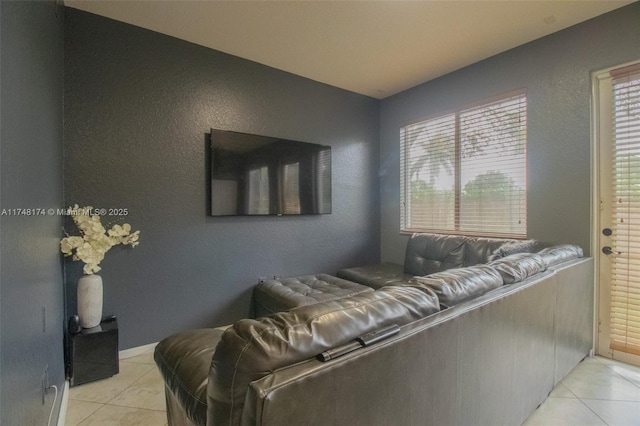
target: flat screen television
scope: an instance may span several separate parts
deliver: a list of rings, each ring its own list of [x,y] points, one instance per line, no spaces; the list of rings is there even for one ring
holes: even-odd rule
[[[211,216],[296,215],[330,214],[332,209],[331,178],[331,147],[317,144],[222,130],[211,129]]]

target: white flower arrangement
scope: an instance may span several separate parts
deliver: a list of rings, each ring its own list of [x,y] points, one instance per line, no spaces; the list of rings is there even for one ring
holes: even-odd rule
[[[138,240],[140,231],[131,232],[131,226],[127,223],[120,225],[117,224],[107,231],[101,223],[101,219],[99,215],[92,215],[93,209],[91,206],[83,207],[76,206],[70,207],[68,212],[72,217],[82,236],[67,236],[61,240],[61,251],[66,256],[73,256],[73,261],[82,260],[85,264],[83,270],[85,274],[93,274],[101,270],[98,265],[104,258],[107,251],[118,244],[129,245],[134,248],[139,244]]]

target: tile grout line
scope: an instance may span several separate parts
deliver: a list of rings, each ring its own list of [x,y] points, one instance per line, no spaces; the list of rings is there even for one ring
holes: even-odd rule
[[[111,404],[111,402],[127,391],[131,387],[139,381],[153,370],[151,367],[149,370],[128,385],[118,393],[105,404],[114,407],[121,407],[121,405]],[[151,366],[150,364],[142,363],[128,362],[120,359],[120,363],[139,365]],[[130,407],[128,408],[145,409],[138,407]],[[153,411],[159,411],[157,410],[150,410]]]
[[[561,381],[561,382],[558,383],[563,385],[562,386],[572,395],[577,399],[580,399],[574,392]]]
[[[124,360],[120,360],[121,363],[139,365],[145,365],[153,368],[151,368],[141,376],[123,389],[107,402],[105,403],[98,403],[91,401],[86,401],[75,399],[69,398],[72,400],[80,402],[89,402],[101,405],[94,411],[86,417],[81,420],[78,424],[78,426],[82,425],[85,422],[95,415],[106,406],[113,407],[122,407],[133,408],[139,410],[146,410],[156,412],[166,412],[161,410],[155,410],[147,408],[137,407],[122,406],[113,404],[110,402],[118,397],[153,370],[155,366],[149,363],[144,363],[128,362]]]
[[[590,411],[599,419],[600,419],[605,425],[610,426],[604,419],[583,401],[583,399],[579,398],[577,399]]]
[[[558,383],[563,385],[568,391],[570,393],[578,400],[579,400],[582,405],[584,406],[606,425],[611,426],[601,417],[583,401],[583,399],[577,396],[568,386],[564,385],[562,381]]]
[[[164,411],[154,410],[146,408],[131,407],[125,406],[120,406],[108,404],[103,404],[100,408],[87,417],[81,420],[77,425],[77,426],[81,426],[93,416],[97,414],[98,412],[107,406],[111,407],[122,408],[131,408],[137,410],[149,411],[159,413],[167,413]]]
[[[615,402],[619,402],[619,400],[608,399],[590,398],[582,398],[577,396],[568,386],[564,385],[561,380],[560,384],[561,384],[573,395],[579,400],[581,404],[585,407],[599,419],[601,420],[604,425],[611,426],[593,409],[585,402],[585,399],[602,401]],[[610,373],[614,373],[616,376],[621,377],[625,381],[632,384],[634,387],[638,387],[637,385],[616,371],[608,364],[601,361],[596,357],[592,357],[601,365],[607,367],[607,371]],[[625,402],[639,402],[637,401],[622,401]]]
[[[99,403],[100,406],[95,410],[75,424],[74,426],[78,426],[80,425],[96,413],[101,409],[103,408],[105,404],[101,403]],[[74,401],[81,402],[85,402],[87,401],[76,400]]]
[[[638,385],[629,379],[612,368],[610,364],[599,361],[602,365],[606,366],[609,370],[629,383],[635,387],[639,389],[640,389],[640,385]],[[628,364],[621,363],[625,366]],[[629,366],[633,367],[637,366],[631,365]]]
[[[638,386],[633,382],[626,377],[616,371],[615,369],[611,368],[611,364],[602,362],[596,357],[594,357],[599,363],[607,368],[609,372],[613,373],[619,377],[620,377],[635,387],[640,388],[640,386]],[[611,426],[606,421],[587,404],[582,398],[578,398],[585,407],[586,407],[595,415],[606,425]],[[637,402],[639,401],[616,400],[610,399],[588,398],[583,398],[588,399],[600,401],[619,402]]]

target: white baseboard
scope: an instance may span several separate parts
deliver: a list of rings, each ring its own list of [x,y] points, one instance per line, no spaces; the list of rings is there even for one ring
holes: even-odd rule
[[[137,356],[150,351],[154,349],[158,342],[149,344],[120,351],[119,352],[119,359],[125,359]]]
[[[65,426],[66,418],[66,414],[68,405],[69,395],[69,390],[70,384],[68,380],[66,380],[63,388],[60,409],[56,424],[58,426]]]

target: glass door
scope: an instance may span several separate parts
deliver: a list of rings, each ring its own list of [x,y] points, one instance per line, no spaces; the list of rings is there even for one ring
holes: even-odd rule
[[[595,77],[596,139],[597,151],[598,197],[599,207],[597,212],[599,227],[597,234],[597,251],[594,255],[598,261],[598,353],[607,357],[640,365],[640,64],[633,64],[599,73]]]

